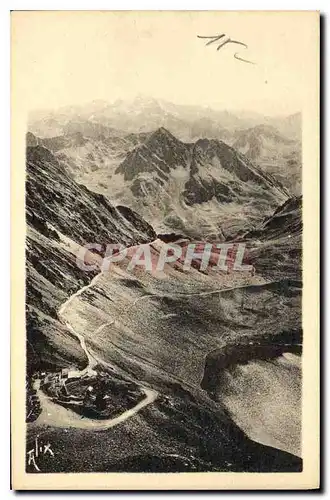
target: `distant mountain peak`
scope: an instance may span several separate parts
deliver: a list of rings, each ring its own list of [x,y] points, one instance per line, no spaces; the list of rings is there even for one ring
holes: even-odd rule
[[[169,171],[179,166],[187,167],[189,152],[189,146],[180,141],[165,128],[161,127],[154,131],[146,141],[129,152],[124,161],[118,167],[115,172],[124,174],[125,180],[132,180],[134,177],[143,172],[158,172],[163,182],[168,180]]]
[[[174,137],[173,134],[172,134],[164,127],[160,127],[158,130],[159,133],[163,133],[167,135],[169,135],[173,137]]]
[[[162,136],[168,137],[179,142],[180,142],[172,133],[168,131],[165,127],[161,126],[153,132],[150,138],[155,137],[164,137]]]

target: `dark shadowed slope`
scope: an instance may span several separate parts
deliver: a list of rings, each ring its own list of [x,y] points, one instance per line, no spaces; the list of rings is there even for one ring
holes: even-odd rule
[[[289,199],[282,205],[269,217],[265,218],[263,222],[254,229],[256,230],[246,233],[243,239],[249,247],[250,261],[255,267],[257,272],[270,279],[289,278],[302,281],[302,196]]]
[[[27,311],[28,365],[49,364],[66,363],[75,359],[84,364],[84,357],[77,341],[57,319],[57,310],[67,297],[90,281],[91,276],[78,268],[75,257],[69,252],[70,245],[92,243],[103,244],[119,242],[126,246],[153,240],[155,236],[153,229],[141,218],[128,208],[120,211],[111,205],[104,196],[91,192],[85,187],[76,183],[60,164],[50,151],[41,146],[27,147],[26,210],[26,218],[28,226],[26,245],[27,269]]]

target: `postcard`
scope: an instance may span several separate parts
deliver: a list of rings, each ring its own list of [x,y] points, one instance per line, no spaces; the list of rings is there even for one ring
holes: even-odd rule
[[[12,485],[15,490],[184,490],[319,489],[319,77],[319,12],[308,11],[13,11],[12,16],[12,345],[11,382],[12,404]]]

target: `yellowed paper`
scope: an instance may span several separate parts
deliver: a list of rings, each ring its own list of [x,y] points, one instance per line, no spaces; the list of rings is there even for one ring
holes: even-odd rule
[[[206,490],[223,489],[315,489],[319,487],[319,325],[318,321],[319,235],[319,12],[204,12],[12,11],[12,340],[11,380],[12,402],[12,480],[14,489]]]

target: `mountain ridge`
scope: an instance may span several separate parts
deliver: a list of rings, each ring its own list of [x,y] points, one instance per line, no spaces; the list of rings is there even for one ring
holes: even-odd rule
[[[221,212],[226,213],[226,206],[236,211],[236,221],[241,220],[243,229],[250,218],[254,222],[259,213],[261,221],[266,211],[281,204],[290,194],[276,178],[254,165],[249,159],[221,140],[211,139],[200,139],[193,143],[186,143],[178,139],[162,126],[148,137],[146,141],[129,152],[114,172],[114,182],[122,185],[122,191],[119,199],[144,215],[158,232],[170,232],[174,229],[181,232],[187,230],[187,225],[196,226],[197,220],[192,223],[190,206],[198,211],[201,220],[206,220],[208,208],[205,204],[211,202],[214,206],[212,210],[214,219],[218,218],[218,222],[213,223],[213,229],[207,229],[208,233],[213,232],[223,238],[221,226]],[[251,214],[241,209],[245,206],[251,207]],[[205,231],[200,231],[199,236],[206,237]],[[190,217],[188,225],[184,220]],[[188,228],[187,236],[192,235]],[[218,210],[217,216],[214,210]]]

